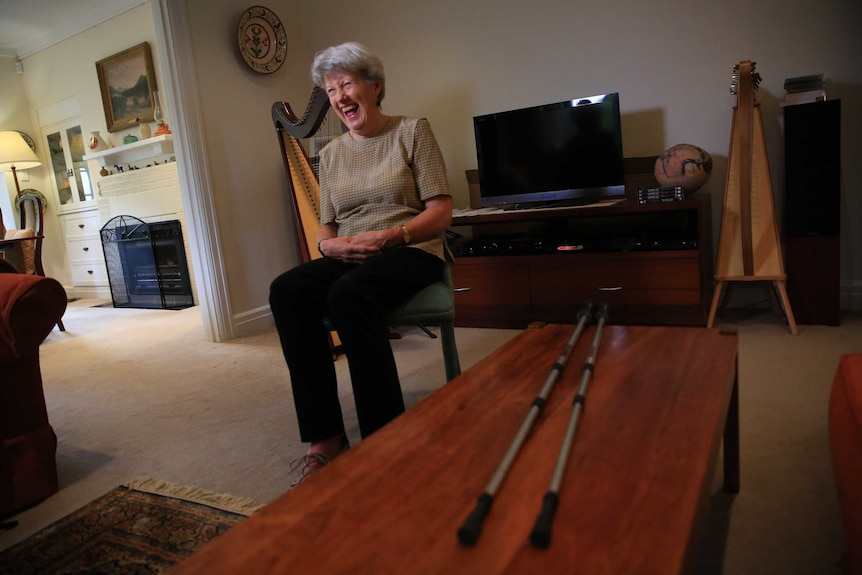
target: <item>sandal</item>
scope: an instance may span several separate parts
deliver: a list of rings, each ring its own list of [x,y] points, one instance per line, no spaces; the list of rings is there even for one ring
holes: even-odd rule
[[[289,473],[293,473],[300,468],[300,472],[290,485],[291,489],[305,481],[309,477],[319,471],[336,457],[351,447],[346,436],[344,436],[342,446],[336,454],[331,456],[321,453],[310,453],[292,462]]]

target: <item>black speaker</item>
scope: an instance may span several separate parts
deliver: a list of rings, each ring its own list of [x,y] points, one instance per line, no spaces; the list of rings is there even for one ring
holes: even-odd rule
[[[840,99],[784,107],[785,133],[785,237],[840,236]]]
[[[785,120],[785,256],[788,296],[797,324],[814,324],[839,325],[840,319],[840,99],[783,107]]]

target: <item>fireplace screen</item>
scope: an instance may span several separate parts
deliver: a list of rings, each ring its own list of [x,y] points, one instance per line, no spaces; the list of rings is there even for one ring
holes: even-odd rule
[[[194,305],[180,222],[175,220],[148,224],[137,218],[125,215],[112,218],[101,228],[101,237],[114,307],[181,309]]]

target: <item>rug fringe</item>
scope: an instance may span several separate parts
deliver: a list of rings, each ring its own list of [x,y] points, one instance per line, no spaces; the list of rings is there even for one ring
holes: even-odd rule
[[[138,478],[128,482],[124,486],[130,489],[171,497],[205,505],[230,512],[249,516],[264,506],[251,499],[233,496],[228,494],[220,494],[212,492],[193,486],[187,486],[165,481],[148,478]]]

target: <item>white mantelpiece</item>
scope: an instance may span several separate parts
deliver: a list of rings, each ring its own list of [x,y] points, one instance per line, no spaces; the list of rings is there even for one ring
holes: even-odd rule
[[[167,163],[104,177],[98,182],[99,192],[98,202],[100,219],[104,222],[118,215],[130,215],[148,222],[170,219],[178,219],[176,215],[182,213],[183,209],[176,162]]]
[[[83,156],[84,161],[95,160],[103,167],[112,165],[125,164],[147,159],[160,158],[173,154],[173,143],[171,134],[165,134],[110,148]]]

